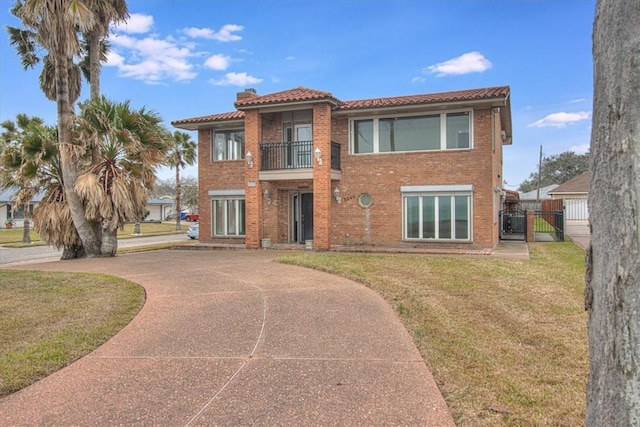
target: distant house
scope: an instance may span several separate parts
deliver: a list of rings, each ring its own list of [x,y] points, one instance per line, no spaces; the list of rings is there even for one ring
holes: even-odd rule
[[[549,193],[559,186],[557,184],[552,184],[544,187],[540,187],[539,196],[538,198],[538,189],[527,192],[520,192],[519,197],[520,201],[524,201],[528,202],[540,200],[552,199]]]
[[[502,148],[512,142],[510,88],[504,86],[440,93],[345,101],[341,101],[328,92],[301,87],[260,96],[253,89],[238,93],[234,111],[172,121],[173,126],[198,132],[200,242],[237,242],[254,249],[272,243],[303,244],[321,250],[331,249],[333,245],[376,245],[422,247],[491,248],[497,245],[499,236],[498,217],[502,204]]]
[[[16,188],[10,188],[0,192],[0,228],[7,228],[7,223],[11,222],[13,227],[23,227],[24,213],[25,206],[14,207],[12,204],[15,199]],[[38,193],[32,200],[32,202],[29,206],[29,211],[32,215],[34,209],[41,201],[44,196],[44,193]]]
[[[25,206],[14,207],[16,188],[10,188],[0,192],[0,228],[7,228],[7,222],[11,221],[14,228],[23,226]],[[173,200],[155,199],[148,199],[147,206],[149,213],[145,220],[155,220],[159,221],[164,219],[166,215],[173,205]],[[42,201],[44,194],[39,192],[32,200],[29,206],[29,211],[32,215],[36,206]]]
[[[173,200],[169,200],[161,198],[150,198],[147,202],[147,210],[149,211],[149,215],[144,220],[151,221],[161,221],[165,219],[172,209],[174,204]]]
[[[590,180],[590,172],[587,171],[566,182],[549,192],[552,199],[562,199],[567,222],[582,223],[588,222],[589,215],[587,199],[588,199]]]

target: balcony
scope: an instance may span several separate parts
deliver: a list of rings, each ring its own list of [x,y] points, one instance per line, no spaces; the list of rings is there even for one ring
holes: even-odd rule
[[[313,146],[313,141],[297,141],[292,142],[264,143],[260,144],[261,159],[260,180],[266,180],[313,179],[313,162],[315,158]],[[331,159],[332,179],[341,179],[340,143],[331,142]]]

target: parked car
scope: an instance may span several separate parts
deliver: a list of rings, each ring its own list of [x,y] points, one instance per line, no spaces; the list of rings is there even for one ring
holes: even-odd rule
[[[187,232],[187,236],[191,239],[198,239],[199,237],[199,223],[195,223],[195,224],[190,225]]]
[[[197,213],[188,213],[182,212],[181,215],[181,220],[184,220],[189,222],[192,221],[198,221],[199,219],[199,214]]]

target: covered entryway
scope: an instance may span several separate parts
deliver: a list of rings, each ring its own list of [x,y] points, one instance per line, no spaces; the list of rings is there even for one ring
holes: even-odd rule
[[[308,240],[313,240],[313,192],[301,192],[292,192],[290,196],[291,203],[290,242],[295,243],[304,243]]]

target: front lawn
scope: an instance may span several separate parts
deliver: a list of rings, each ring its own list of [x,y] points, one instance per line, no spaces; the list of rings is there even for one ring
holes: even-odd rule
[[[144,291],[140,286],[122,279],[104,275],[6,270],[0,270],[0,397],[10,394],[52,373],[88,353],[106,341],[127,324],[143,306],[145,296]]]
[[[151,222],[144,222],[140,224],[141,230],[141,235],[133,235],[134,227],[133,223],[126,224],[123,230],[118,230],[118,239],[124,239],[148,236],[156,236],[176,233],[175,228],[175,222],[163,222],[159,223]],[[44,243],[33,229],[30,230],[30,236],[33,243],[31,245],[22,243],[23,231],[22,227],[10,229],[0,229],[0,243],[9,247],[18,247],[40,245],[44,245]],[[182,233],[186,233],[188,227],[190,223],[181,221]]]
[[[584,274],[584,252],[574,243],[530,243],[531,260],[518,261],[479,256],[470,257],[415,255],[315,253],[298,253],[281,257],[281,262],[323,270],[355,280],[375,290],[390,303],[409,332],[434,375],[458,426],[571,426],[583,424],[588,366],[586,315],[583,308]]]

